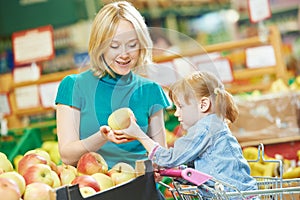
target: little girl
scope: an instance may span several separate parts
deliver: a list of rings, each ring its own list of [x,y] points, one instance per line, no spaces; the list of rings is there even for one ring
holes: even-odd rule
[[[170,99],[174,102],[176,109],[175,115],[178,119],[183,129],[186,130],[186,134],[175,141],[174,147],[168,149],[161,146],[150,138],[141,130],[132,118],[129,128],[114,132],[120,134],[120,137],[124,137],[124,132],[129,137],[133,137],[140,141],[149,153],[149,159],[159,166],[167,168],[172,168],[189,162],[193,162],[195,169],[210,175],[217,179],[225,182],[238,188],[240,191],[253,190],[257,189],[256,180],[250,176],[250,168],[247,161],[242,154],[242,150],[237,140],[232,134],[227,124],[229,122],[233,123],[236,119],[238,115],[238,110],[231,94],[226,91],[223,84],[216,76],[211,73],[198,71],[172,85],[169,92]],[[228,192],[231,189],[225,187]]]

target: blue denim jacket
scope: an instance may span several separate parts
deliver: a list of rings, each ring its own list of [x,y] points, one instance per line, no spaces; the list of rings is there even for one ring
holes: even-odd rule
[[[210,175],[217,179],[225,182],[236,187],[242,191],[257,189],[256,180],[250,176],[250,168],[246,159],[243,157],[240,145],[236,139],[232,134],[226,123],[215,114],[211,114],[201,119],[193,126],[188,129],[186,135],[176,140],[173,148],[165,149],[167,148],[160,147],[156,150],[152,161],[160,166],[168,168],[176,167],[191,161],[194,161],[195,169]]]

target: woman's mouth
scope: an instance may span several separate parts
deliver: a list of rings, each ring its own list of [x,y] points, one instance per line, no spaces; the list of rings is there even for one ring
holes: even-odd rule
[[[129,60],[127,61],[116,61],[118,65],[126,66],[127,65],[132,61]]]

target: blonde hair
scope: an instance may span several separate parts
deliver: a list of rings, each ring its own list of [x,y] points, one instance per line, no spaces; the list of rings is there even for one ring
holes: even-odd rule
[[[183,97],[184,101],[189,104],[190,102],[189,100],[196,97],[199,101],[203,97],[210,97],[214,111],[217,115],[223,119],[228,119],[232,124],[237,118],[239,113],[237,107],[231,94],[226,91],[222,82],[213,74],[209,72],[202,72],[198,71],[180,80],[173,84],[170,88],[169,95],[170,99],[174,102],[178,102],[178,96]]]
[[[152,63],[152,50],[153,44],[146,24],[143,18],[137,9],[128,2],[124,1],[118,1],[105,5],[97,14],[92,24],[91,29],[89,44],[88,50],[90,58],[91,68],[94,72],[96,76],[101,77],[108,73],[113,75],[112,71],[108,67],[105,62],[103,58],[103,54],[109,46],[113,36],[114,36],[118,25],[121,20],[126,20],[132,23],[137,34],[138,39],[140,44],[140,56],[137,63],[137,66],[144,66]]]

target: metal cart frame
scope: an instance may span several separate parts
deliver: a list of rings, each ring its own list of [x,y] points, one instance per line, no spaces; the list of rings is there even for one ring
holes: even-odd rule
[[[167,188],[172,194],[175,200],[225,200],[229,199],[242,200],[258,199],[265,200],[300,200],[300,178],[290,179],[282,179],[283,171],[283,165],[281,160],[266,160],[264,156],[264,147],[261,143],[258,147],[258,156],[257,160],[250,160],[247,162],[257,162],[261,160],[264,162],[273,162],[278,164],[279,177],[255,177],[258,184],[258,190],[240,191],[235,187],[231,185],[216,179],[211,176],[191,168],[184,168],[180,167],[177,169],[164,169],[160,172],[162,176],[167,176],[172,177],[172,186],[168,185],[162,182],[159,183]],[[208,180],[215,182],[215,188],[209,187],[205,184]],[[209,196],[205,197],[201,192],[201,190],[209,191]],[[224,191],[224,186],[231,188],[233,192],[228,192]]]

